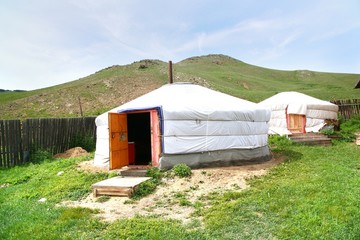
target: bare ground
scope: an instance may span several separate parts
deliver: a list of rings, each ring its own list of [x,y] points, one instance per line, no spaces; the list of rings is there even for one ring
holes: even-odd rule
[[[207,207],[209,204],[207,200],[209,196],[215,193],[223,193],[227,191],[240,191],[249,188],[247,180],[255,176],[265,175],[270,168],[284,161],[285,156],[275,155],[269,162],[258,164],[218,168],[209,168],[192,170],[192,174],[190,178],[163,178],[162,183],[153,194],[146,196],[136,202],[126,197],[111,197],[105,202],[98,202],[96,198],[91,194],[79,201],[67,201],[62,203],[62,205],[76,207],[84,207],[99,210],[99,217],[106,221],[113,221],[120,218],[129,218],[138,215],[146,216],[153,215],[158,215],[165,218],[176,219],[187,223],[196,218],[192,215],[195,211],[194,203],[199,203]],[[98,172],[108,171],[105,169],[100,169],[93,166],[91,161],[83,162],[77,167],[85,171]]]

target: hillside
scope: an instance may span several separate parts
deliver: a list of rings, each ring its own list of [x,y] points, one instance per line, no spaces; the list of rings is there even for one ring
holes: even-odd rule
[[[94,116],[117,106],[155,89],[168,82],[168,63],[157,60],[142,60],[125,66],[112,66],[97,72],[89,76],[70,82],[48,88],[25,92],[10,92],[0,93],[0,103],[1,119],[7,119],[47,117],[75,117],[80,116],[80,100],[84,116]],[[192,82],[254,102],[258,102],[281,91],[298,91],[324,100],[354,98],[359,96],[359,90],[353,88],[360,78],[360,74],[323,73],[304,70],[290,71],[283,71],[264,68],[248,64],[230,57],[222,55],[209,55],[205,56],[188,58],[173,65],[174,82]]]

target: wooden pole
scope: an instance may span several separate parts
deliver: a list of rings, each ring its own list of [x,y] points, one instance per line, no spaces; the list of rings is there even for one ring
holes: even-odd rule
[[[173,82],[173,74],[172,65],[172,61],[169,61],[169,83],[172,84]]]

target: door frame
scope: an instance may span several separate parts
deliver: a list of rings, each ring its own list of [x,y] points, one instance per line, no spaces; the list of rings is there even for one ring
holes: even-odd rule
[[[287,128],[290,132],[294,134],[301,133],[306,133],[306,115],[300,114],[288,114],[287,111],[287,106],[285,110],[286,118],[286,124]],[[292,126],[294,122],[295,122],[296,127]]]
[[[158,108],[153,108],[151,109],[137,110],[129,111],[118,113],[109,113],[109,162],[110,169],[114,169],[129,165],[129,161],[128,144],[121,146],[121,154],[116,144],[114,148],[112,139],[116,138],[117,132],[113,129],[114,126],[119,128],[119,123],[114,123],[114,121],[121,121],[124,125],[124,117],[126,120],[126,132],[123,126],[122,130],[124,131],[119,131],[118,134],[122,133],[124,139],[124,134],[126,134],[126,139],[127,143],[128,143],[127,115],[127,114],[146,113],[150,113],[150,117],[149,119],[150,123],[151,145],[151,162],[153,167],[157,167],[159,165],[159,161],[162,151],[162,133],[161,113]],[[113,116],[124,116],[117,118]],[[120,129],[115,129],[116,130]]]

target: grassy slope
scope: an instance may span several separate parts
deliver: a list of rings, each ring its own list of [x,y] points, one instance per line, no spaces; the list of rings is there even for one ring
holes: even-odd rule
[[[177,71],[194,74],[207,80],[214,88],[223,92],[256,102],[261,101],[279,92],[286,91],[298,91],[325,100],[354,98],[358,96],[358,90],[353,89],[360,76],[359,74],[342,74],[314,72],[305,70],[291,71],[282,71],[263,68],[250,65],[232,58],[220,55],[215,55],[211,56],[198,58],[191,58],[177,64]]]
[[[37,117],[50,117],[79,116],[79,106],[78,97],[80,97],[85,115],[96,115],[126,102],[159,87],[167,82],[168,75],[167,63],[156,60],[145,60],[124,66],[113,66],[78,80],[52,87],[24,93],[4,93],[0,95],[0,110],[2,114],[2,119]],[[194,82],[239,97],[252,101],[258,102],[279,92],[286,91],[298,91],[325,100],[359,97],[359,91],[352,88],[360,78],[360,74],[345,74],[313,72],[304,70],[294,71],[282,71],[263,68],[247,64],[238,60],[222,55],[210,55],[206,56],[189,58],[174,65],[174,76],[175,82]],[[146,68],[140,68],[140,64],[146,66]]]

